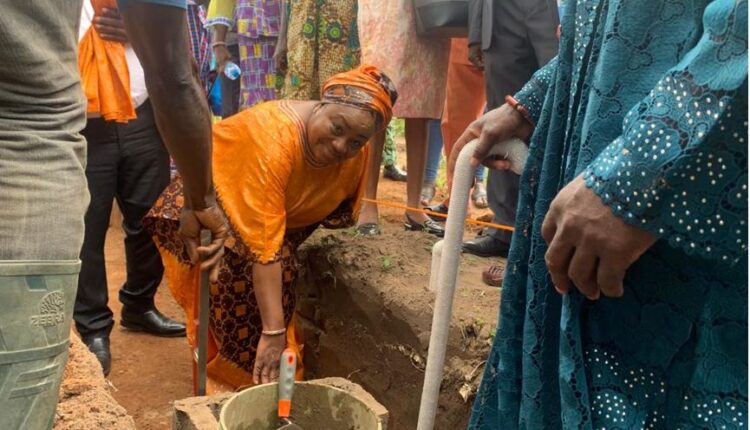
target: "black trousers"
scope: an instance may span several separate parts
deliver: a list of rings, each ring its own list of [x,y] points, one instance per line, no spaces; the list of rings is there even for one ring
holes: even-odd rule
[[[86,137],[88,150],[86,172],[91,199],[90,205],[85,216],[85,235],[80,257],[82,262],[74,313],[77,330],[83,337],[101,334],[109,334],[114,324],[113,315],[108,306],[108,294],[104,252],[105,239],[109,224],[113,201],[116,200],[123,215],[124,240],[127,270],[127,278],[119,293],[119,299],[123,304],[136,310],[152,309],[155,292],[162,279],[164,269],[157,249],[149,234],[143,228],[142,219],[168,184],[170,180],[169,155],[163,143],[156,126],[151,105],[148,101],[137,109],[137,119],[125,124],[119,124],[96,118],[89,119],[82,133]]]
[[[221,83],[222,118],[226,119],[237,113],[239,110],[240,98],[240,78],[232,80],[222,73],[219,76]],[[232,56],[231,60],[237,64],[239,64],[239,45],[237,44],[227,45],[229,51]]]
[[[535,72],[557,54],[558,44],[556,33],[559,22],[557,6],[555,0],[507,0],[494,3],[493,14],[492,42],[490,49],[484,52],[485,60],[485,76],[487,103],[488,111],[503,105],[505,95],[512,95],[519,91]],[[493,222],[506,225],[514,226],[518,198],[520,177],[511,171],[501,170],[490,170],[488,177],[488,203],[494,215]],[[504,230],[490,229],[490,234],[506,244],[511,242],[512,233]]]

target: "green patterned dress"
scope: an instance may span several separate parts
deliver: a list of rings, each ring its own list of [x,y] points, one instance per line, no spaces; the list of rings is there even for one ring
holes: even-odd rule
[[[280,99],[311,100],[319,99],[322,85],[332,75],[355,68],[360,63],[360,48],[357,24],[357,0],[286,0],[287,20],[288,24],[287,39],[288,52],[287,57],[288,69],[284,77],[280,80]]]

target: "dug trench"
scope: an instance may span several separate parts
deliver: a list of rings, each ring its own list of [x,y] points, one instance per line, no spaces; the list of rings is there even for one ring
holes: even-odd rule
[[[430,334],[435,294],[428,289],[430,252],[436,239],[423,233],[406,232],[396,227],[389,227],[376,239],[356,235],[353,230],[340,232],[318,231],[300,250],[301,272],[296,284],[298,317],[304,336],[305,379],[339,376],[360,384],[389,410],[389,429],[415,429],[418,413]],[[463,255],[455,298],[435,429],[465,429],[495,331],[500,291],[481,284],[481,270],[489,261]]]

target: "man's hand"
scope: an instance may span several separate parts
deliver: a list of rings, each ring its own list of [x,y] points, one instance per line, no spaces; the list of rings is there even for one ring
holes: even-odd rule
[[[257,348],[254,365],[253,374],[253,382],[256,384],[264,384],[277,381],[279,377],[279,368],[281,355],[286,347],[286,335],[281,335],[271,336],[261,335]]]
[[[102,11],[102,15],[94,17],[93,22],[94,27],[103,40],[122,43],[128,43],[128,37],[123,22],[117,9],[103,8]]]
[[[542,236],[549,245],[545,258],[546,263],[556,290],[565,295],[573,285],[585,296],[591,300],[596,300],[602,294],[608,297],[621,297],[624,292],[623,281],[627,269],[645,252],[654,244],[657,238],[650,233],[628,224],[613,214],[610,208],[604,205],[599,197],[585,185],[583,178],[579,176],[560,191],[552,202],[542,227]]]
[[[209,270],[211,282],[217,281],[221,261],[224,251],[224,243],[229,233],[229,227],[225,216],[219,207],[214,205],[201,210],[182,209],[179,232],[182,237],[191,260],[194,264],[201,260],[201,270]],[[212,235],[212,241],[207,247],[201,246],[200,239],[200,233],[203,228],[210,230]]]
[[[479,143],[471,160],[471,164],[476,167],[481,163],[492,169],[510,169],[511,161],[489,158],[488,160],[487,155],[494,145],[515,137],[527,142],[531,134],[533,127],[519,112],[507,105],[504,105],[487,113],[477,120],[470,124],[454,145],[448,160],[448,176],[452,178],[458,156],[463,148],[472,140],[478,138]]]
[[[213,49],[214,54],[216,63],[216,69],[220,76],[223,72],[226,65],[232,58],[231,54],[228,49],[226,45],[216,45]]]
[[[468,59],[470,63],[480,70],[484,70],[484,61],[483,52],[480,44],[473,44],[468,46]]]

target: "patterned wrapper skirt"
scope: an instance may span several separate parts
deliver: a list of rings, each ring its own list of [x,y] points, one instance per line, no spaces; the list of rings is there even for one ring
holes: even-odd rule
[[[256,348],[261,335],[262,325],[252,280],[253,266],[248,248],[233,231],[226,242],[218,281],[210,285],[209,317],[208,392],[228,391],[251,385]],[[192,349],[197,348],[199,269],[190,262],[185,246],[178,232],[180,213],[184,203],[181,178],[176,177],[160,197],[144,220],[145,227],[151,234],[161,253],[170,290],[178,303],[185,310],[188,340]],[[293,348],[298,353],[298,379],[302,378],[301,341],[294,322],[295,296],[292,286],[299,268],[294,251],[312,232],[313,228],[306,231],[287,235],[281,254],[282,276],[282,303],[286,323],[288,327],[287,338],[288,347]]]

